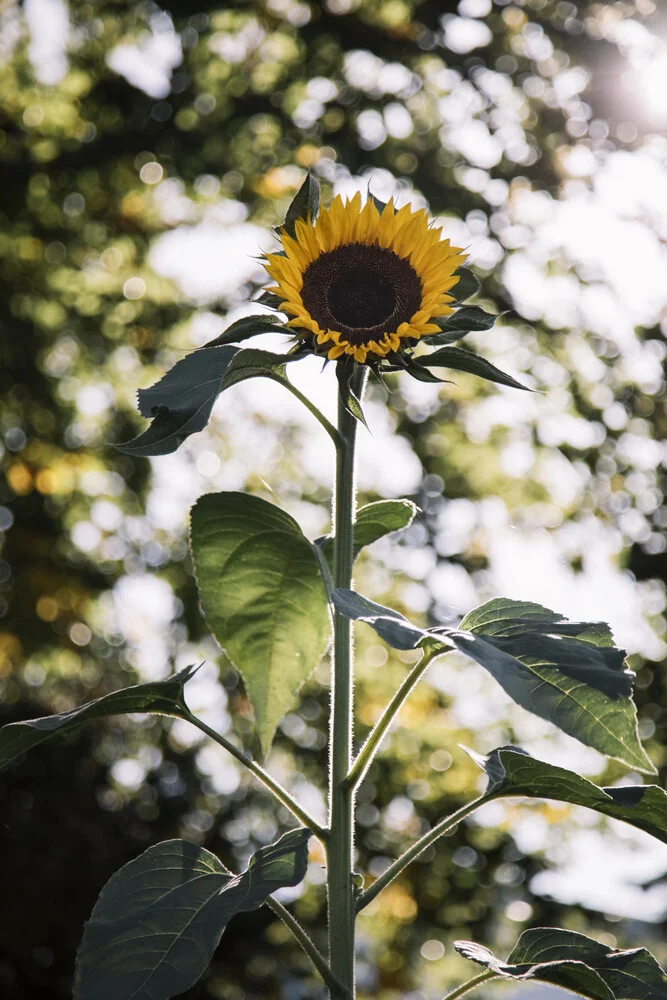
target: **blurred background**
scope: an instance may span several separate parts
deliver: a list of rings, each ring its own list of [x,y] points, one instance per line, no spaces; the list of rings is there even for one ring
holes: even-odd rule
[[[560,0],[358,0],[237,2],[9,0],[0,12],[0,461],[0,718],[3,722],[63,711],[124,685],[159,678],[192,662],[207,661],[187,690],[191,708],[242,746],[253,748],[252,719],[239,678],[220,655],[198,611],[186,541],[188,507],[203,491],[243,489],[284,505],[312,538],[328,530],[332,461],[328,439],[307,411],[273,381],[248,381],[220,397],[210,425],[173,455],[150,461],[123,457],[111,446],[142,428],[134,393],[241,316],[262,310],[252,299],[265,279],[257,259],[309,168],[321,179],[324,197],[359,190],[427,207],[452,242],[468,248],[482,287],[479,304],[505,313],[489,334],[470,336],[475,349],[540,392],[525,395],[460,374],[442,388],[395,376],[388,393],[372,384],[366,409],[372,434],[361,431],[359,477],[362,500],[409,495],[422,510],[408,533],[376,543],[358,564],[357,589],[425,623],[450,623],[491,595],[533,599],[571,617],[608,620],[636,672],[641,734],[665,781],[666,548],[664,367],[667,320],[667,16],[650,0],[595,3]],[[293,823],[232,760],[181,721],[134,717],[108,720],[31,753],[0,777],[0,992],[4,1000],[56,1000],[70,996],[75,949],[96,896],[109,875],[157,840],[179,836],[202,843],[234,868]],[[492,803],[425,854],[365,912],[359,923],[359,992],[362,1000],[435,1000],[476,970],[453,951],[454,938],[475,938],[505,956],[524,927],[558,923],[622,948],[645,943],[666,964],[667,846],[587,811],[554,803]],[[641,780],[515,707],[480,668],[454,656],[438,661],[409,700],[360,792],[358,869],[371,878],[423,831],[468,798],[481,777],[458,743],[486,752],[509,741],[604,784]],[[235,918],[191,1000],[296,1000],[322,997],[321,985],[283,926],[265,910]],[[268,768],[323,817],[329,669],[323,662],[282,724]],[[408,669],[411,655],[390,651],[358,626],[358,735],[363,737]],[[313,853],[306,883],[284,895],[301,921],[324,944],[323,858]],[[289,375],[330,414],[334,403],[334,373],[307,359]],[[475,996],[516,996],[495,983]],[[519,996],[536,1000],[544,990],[526,985]]]

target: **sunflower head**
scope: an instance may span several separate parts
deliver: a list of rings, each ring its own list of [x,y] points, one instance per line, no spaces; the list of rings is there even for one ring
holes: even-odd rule
[[[451,315],[454,298],[449,292],[460,279],[454,272],[465,262],[466,254],[442,237],[440,229],[431,227],[425,210],[413,211],[409,204],[397,209],[392,199],[385,206],[370,196],[363,205],[359,193],[346,203],[337,195],[328,208],[308,212],[298,217],[298,205],[279,232],[282,250],[265,255],[265,267],[275,283],[268,291],[282,310],[291,317],[288,324],[300,339],[309,339],[314,352],[324,354],[331,360],[347,356],[359,363],[375,365],[384,358],[391,362],[421,338],[442,332],[441,325],[432,321]]]

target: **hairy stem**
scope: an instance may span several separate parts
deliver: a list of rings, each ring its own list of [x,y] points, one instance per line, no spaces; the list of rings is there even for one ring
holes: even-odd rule
[[[410,693],[434,658],[446,651],[444,648],[426,650],[407,676],[373,728],[357,757],[348,775],[348,783],[353,790],[360,784],[374,757],[384,736]]]
[[[270,897],[266,900],[268,906],[283,922],[290,930],[305,952],[310,958],[325,983],[332,991],[340,989],[340,985],[334,977],[330,968],[324,957],[310,939],[304,929],[287,909],[275,899]]]
[[[415,859],[435,841],[477,808],[485,800],[483,796],[463,806],[454,813],[444,819],[418,840],[402,855],[360,896],[357,902],[357,911],[363,909]]]
[[[332,655],[332,701],[330,741],[329,838],[327,848],[329,926],[329,953],[331,969],[341,988],[340,992],[331,991],[331,997],[354,998],[354,942],[355,904],[353,880],[354,828],[354,794],[347,781],[352,752],[353,722],[352,635],[350,621],[336,611],[334,617],[334,643]],[[355,491],[354,468],[356,420],[347,410],[345,387],[340,385],[338,404],[338,429],[341,439],[336,452],[336,470],[333,517],[334,527],[334,586],[341,588],[351,588],[353,560],[353,526],[355,514]],[[361,369],[351,376],[359,397],[363,388],[365,371]]]
[[[222,735],[218,733],[201,720],[189,712],[185,718],[231,754],[253,774],[289,811],[323,843],[327,841],[328,831],[319,824],[300,805],[283,786],[276,781],[261,767]]]
[[[487,971],[468,981],[447,995],[443,1000],[458,1000],[458,998],[473,990],[483,983],[499,977],[497,974],[491,971]]]

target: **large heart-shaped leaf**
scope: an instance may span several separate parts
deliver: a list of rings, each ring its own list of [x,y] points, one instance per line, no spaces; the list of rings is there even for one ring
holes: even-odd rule
[[[528,930],[521,935],[506,963],[497,959],[489,949],[473,942],[457,941],[454,946],[463,956],[484,966],[500,977],[523,981],[542,981],[576,993],[592,1000],[664,1000],[667,995],[667,975],[650,953],[642,948],[627,950],[612,949],[580,933],[554,928],[547,927]]]
[[[277,843],[254,854],[245,873],[233,876],[212,853],[197,845],[181,840],[166,841],[152,847],[114,874],[104,887],[86,925],[78,954],[74,994],[75,1000],[167,1000],[191,987],[206,969],[228,921],[238,913],[258,908],[277,889],[298,884],[306,873],[308,830],[298,829],[285,834]]]
[[[223,650],[242,675],[254,710],[263,753],[268,752],[276,727],[325,650],[330,638],[330,622],[327,598],[315,549],[293,518],[279,508],[258,497],[232,492],[204,495],[191,512],[191,545],[202,607],[210,627]]]
[[[656,773],[639,740],[635,707],[630,697],[633,674],[624,668],[625,651],[615,648],[609,627],[603,623],[570,622],[561,615],[533,603],[496,599],[471,612],[461,623],[460,629],[444,633],[453,643],[487,669],[517,704],[554,724],[583,743],[640,771]]]
[[[156,456],[168,454],[176,450],[188,436],[204,429],[209,421],[214,403],[222,389],[222,380],[232,360],[238,352],[239,348],[228,346],[215,347],[205,347],[191,353],[181,360],[154,385],[138,392],[139,409],[143,417],[153,417],[152,423],[147,430],[132,440],[116,447],[125,454],[140,456]]]
[[[92,720],[113,715],[136,713],[151,713],[187,717],[187,710],[183,698],[183,689],[186,682],[191,678],[198,668],[194,666],[189,666],[178,673],[164,680],[142,684],[125,688],[90,702],[70,711],[46,717],[12,723],[0,728],[0,768],[6,766],[27,750],[44,742],[65,735]]]
[[[652,835],[667,844],[667,791],[656,785],[625,785],[614,787],[600,787],[574,772],[536,759],[519,747],[505,746],[493,751],[486,757],[467,750],[472,758],[488,775],[488,785],[484,796],[485,800],[517,796],[556,800],[587,807],[603,814],[625,822]]]

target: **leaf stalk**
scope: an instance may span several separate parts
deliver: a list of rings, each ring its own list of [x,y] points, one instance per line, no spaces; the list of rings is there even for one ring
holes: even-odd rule
[[[288,910],[274,898],[269,897],[266,902],[269,907],[290,930],[304,951],[309,957],[320,974],[326,985],[332,990],[341,990],[341,986],[335,978],[326,960],[308,936],[305,930]]]
[[[382,715],[373,728],[352,766],[347,777],[349,787],[356,789],[363,779],[377,751],[382,740],[405,701],[422,676],[433,659],[446,650],[440,649],[427,649],[409,673],[385,709]]]
[[[475,989],[483,983],[495,979],[500,978],[497,974],[491,971],[487,971],[477,976],[463,984],[447,995],[443,1000],[456,1000]]]
[[[201,720],[188,711],[183,717],[226,750],[258,779],[288,810],[325,845],[329,834],[328,830],[320,825],[292,796],[281,784],[274,779],[259,765],[245,754],[223,735],[218,733]]]
[[[358,899],[356,908],[358,912],[364,908],[414,860],[433,843],[481,805],[487,799],[483,795],[460,808],[452,814],[444,819],[420,838],[394,862],[385,871]]]

